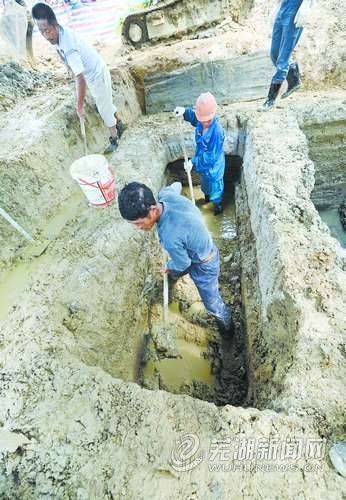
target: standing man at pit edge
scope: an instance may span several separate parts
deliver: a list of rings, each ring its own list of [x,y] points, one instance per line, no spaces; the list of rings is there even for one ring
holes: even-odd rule
[[[42,3],[37,3],[32,9],[32,15],[40,32],[51,44],[55,46],[60,57],[63,62],[72,72],[75,78],[76,83],[77,105],[77,114],[82,121],[85,117],[84,112],[84,103],[87,85],[91,94],[95,101],[99,114],[110,132],[109,143],[104,152],[106,154],[114,152],[118,145],[118,140],[125,129],[125,125],[120,119],[116,109],[113,103],[111,75],[109,70],[95,49],[89,45],[73,31],[58,24],[54,11],[49,5]]]
[[[313,6],[316,0],[278,0],[278,5],[273,26],[270,56],[273,63],[276,68],[276,72],[272,78],[271,84],[267,98],[263,105],[262,109],[266,111],[272,108],[278,95],[283,82],[287,79],[287,90],[282,94],[282,98],[285,98],[300,88],[302,84],[300,78],[298,63],[291,58],[293,52],[300,38]]]
[[[219,252],[207,228],[197,207],[188,199],[181,195],[182,186],[181,182],[176,182],[160,191],[157,202],[152,192],[146,185],[136,182],[131,182],[122,189],[118,196],[120,215],[137,229],[150,231],[156,225],[160,242],[170,256],[165,269],[161,269],[161,275],[168,273],[170,278],[174,281],[186,274],[190,275],[196,286],[206,309],[217,321],[221,336],[230,337],[234,332],[234,325],[232,320],[230,308],[225,304],[220,294],[218,280],[220,268],[220,259]]]

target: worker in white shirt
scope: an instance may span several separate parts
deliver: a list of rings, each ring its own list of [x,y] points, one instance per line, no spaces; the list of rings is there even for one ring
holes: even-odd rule
[[[118,138],[120,138],[125,128],[124,124],[120,119],[112,97],[112,85],[110,71],[95,49],[89,45],[73,31],[58,24],[55,14],[51,7],[43,3],[37,3],[32,10],[32,15],[40,32],[51,44],[55,46],[60,57],[65,64],[73,72],[76,82],[77,104],[77,113],[80,119],[84,120],[84,103],[87,86],[95,101],[99,114],[110,132],[109,143],[104,152],[106,154],[114,152],[118,146]]]

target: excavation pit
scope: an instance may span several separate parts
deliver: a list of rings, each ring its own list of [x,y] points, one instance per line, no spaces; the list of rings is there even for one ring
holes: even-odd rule
[[[197,436],[206,454],[216,441],[236,443],[246,440],[278,439],[281,444],[294,437],[304,443],[310,439],[342,440],[343,412],[343,362],[342,338],[345,285],[342,250],[324,227],[310,199],[314,178],[302,122],[299,127],[294,109],[262,115],[249,108],[221,108],[220,119],[226,129],[226,154],[241,165],[241,176],[225,186],[230,202],[230,218],[217,226],[211,211],[204,214],[224,255],[220,282],[226,301],[233,301],[239,323],[235,338],[227,344],[219,336],[212,319],[205,316],[193,285],[184,276],[172,294],[171,317],[183,333],[176,343],[179,358],[160,358],[162,377],[155,374],[156,359],[143,374],[143,339],[151,343],[151,327],[162,324],[162,284],[157,272],[163,255],[154,234],[143,234],[121,219],[116,205],[100,212],[81,204],[48,246],[39,264],[27,278],[21,293],[14,297],[1,324],[1,397],[0,416],[2,427],[23,444],[14,452],[4,452],[3,491],[29,498],[48,494],[62,498],[67,491],[85,498],[109,494],[133,498],[143,495],[142,487],[151,477],[147,495],[168,490],[173,498],[196,496],[200,496],[241,497],[245,480],[250,494],[256,498],[259,482],[257,473],[211,471],[206,459],[189,474],[177,473],[172,467],[172,451],[181,433]],[[148,184],[155,192],[175,178],[167,172],[176,161],[178,177],[184,176],[175,118],[164,115],[144,117],[126,131],[114,158],[118,189],[133,179]],[[327,460],[318,461],[310,477],[307,472],[310,461],[303,455],[291,477],[292,497],[311,490],[312,485],[323,497],[336,498],[342,484]],[[20,204],[21,191],[37,205],[35,224],[41,214],[43,227],[60,202],[54,198],[53,168],[45,170],[52,203],[50,210],[38,211],[43,198],[30,195],[37,187],[31,182],[21,183],[12,192],[10,176],[5,177],[3,188],[14,196],[11,208],[21,219]],[[269,471],[261,476],[261,492],[269,498],[275,483],[275,494],[281,498],[287,494],[287,475]],[[31,167],[45,169],[30,150],[22,174],[28,180]],[[17,247],[18,238],[12,234],[7,247],[1,250],[4,267],[11,249]],[[279,130],[287,122],[287,142],[276,136],[268,143],[273,127]],[[184,134],[190,157],[193,152],[193,130],[187,125]],[[98,145],[104,136],[95,128]],[[63,171],[69,172],[70,154]],[[203,197],[196,184],[197,199]],[[157,355],[157,345],[148,351]],[[171,368],[175,360],[182,365]],[[72,179],[67,191],[73,191]]]
[[[194,196],[209,230],[220,251],[221,259],[221,269],[220,278],[221,292],[227,302],[231,307],[236,329],[235,337],[228,339],[221,339],[216,324],[206,312],[194,284],[189,277],[183,277],[174,288],[171,295],[172,302],[169,319],[177,326],[177,351],[174,357],[169,350],[166,356],[161,354],[155,346],[155,340],[146,342],[140,378],[141,384],[147,388],[164,389],[177,394],[183,393],[221,405],[229,403],[236,405],[242,405],[246,399],[247,389],[246,364],[246,338],[242,321],[239,258],[237,239],[235,200],[235,181],[239,179],[242,160],[240,156],[226,156],[224,211],[216,217],[213,213],[213,205],[203,203],[204,196],[200,188],[200,179],[198,174],[193,173]],[[183,167],[183,160],[179,159],[168,165],[166,171],[166,180],[168,185],[176,181],[183,182],[183,195],[190,196],[186,174]],[[151,309],[151,319],[149,328],[153,329],[153,324],[162,321],[160,306],[157,302]]]

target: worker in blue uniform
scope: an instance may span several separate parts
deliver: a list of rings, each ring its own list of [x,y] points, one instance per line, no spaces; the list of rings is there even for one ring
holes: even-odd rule
[[[165,269],[161,269],[161,274],[167,273],[175,280],[184,275],[189,274],[197,287],[202,300],[207,311],[216,318],[222,335],[230,335],[233,331],[233,323],[230,309],[223,300],[220,293],[218,281],[220,266],[219,252],[207,228],[197,207],[189,200],[181,194],[182,186],[180,182],[176,182],[160,191],[157,202],[152,192],[146,185],[132,181],[122,189],[118,197],[119,210],[123,218],[134,225],[137,229],[150,230],[156,225],[160,242],[170,256]]]
[[[185,170],[190,170],[194,168],[196,172],[201,175],[201,188],[204,194],[206,203],[212,202],[214,206],[214,214],[217,215],[223,211],[224,175],[225,166],[224,145],[224,131],[218,119],[215,117],[217,105],[215,98],[210,92],[200,94],[196,102],[196,112],[191,108],[177,107],[174,112],[177,117],[182,116],[196,128],[195,135],[196,149],[194,157],[184,166]]]

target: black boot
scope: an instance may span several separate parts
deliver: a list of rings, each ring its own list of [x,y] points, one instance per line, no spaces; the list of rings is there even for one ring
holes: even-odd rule
[[[263,110],[266,111],[272,108],[279,93],[282,83],[283,82],[278,82],[280,83],[271,83],[270,90],[269,88],[268,96],[262,107]]]
[[[223,212],[223,206],[222,202],[218,203],[215,203],[214,206],[214,215],[217,215]]]
[[[291,67],[290,65],[289,71],[287,75],[287,83],[288,85],[286,90],[282,95],[281,97],[284,98],[288,97],[291,94],[300,88],[302,84],[300,77],[299,68],[297,63],[294,63]]]
[[[232,318],[231,316],[227,325],[222,321],[217,318],[216,319],[221,337],[230,339],[234,334],[235,332],[235,328],[234,323]]]
[[[120,139],[122,135],[126,128],[126,126],[122,120],[117,120],[116,127],[118,134],[118,138]]]
[[[116,137],[109,137],[109,143],[107,147],[105,148],[104,153],[105,154],[109,154],[115,152],[118,146],[118,141]]]
[[[205,204],[210,202],[210,198],[209,195],[204,195],[204,202]]]

